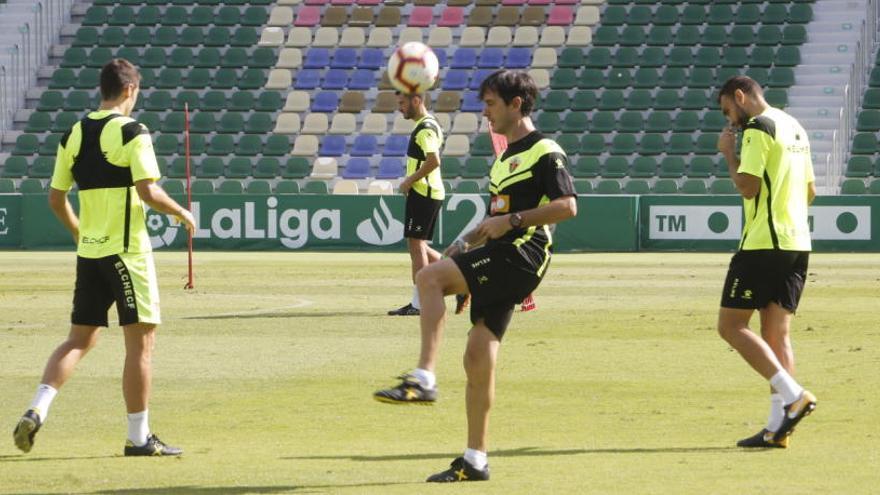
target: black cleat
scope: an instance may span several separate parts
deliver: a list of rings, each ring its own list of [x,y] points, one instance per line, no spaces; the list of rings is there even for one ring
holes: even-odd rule
[[[34,439],[36,434],[43,425],[38,412],[34,409],[28,409],[20,419],[13,433],[15,445],[22,451],[26,453],[30,452],[34,444]]]
[[[778,441],[774,439],[775,433],[763,428],[760,432],[750,437],[738,441],[736,445],[739,447],[748,448],[787,448],[789,443],[789,436],[787,436]]]
[[[489,480],[489,469],[488,465],[482,470],[477,470],[468,462],[462,457],[457,457],[451,464],[449,469],[431,476],[425,481],[430,482],[449,482],[472,481],[484,481]]]
[[[469,305],[471,297],[470,294],[458,294],[455,296],[456,300],[456,305],[454,314],[461,314],[468,305]]]
[[[391,388],[378,391],[374,393],[374,399],[381,402],[399,404],[416,404],[429,405],[436,401],[437,393],[436,387],[432,389],[424,388],[421,383],[416,377],[407,374],[399,377],[402,381],[398,386]]]
[[[183,453],[181,449],[164,444],[155,434],[150,434],[147,439],[147,443],[142,446],[135,446],[129,439],[126,443],[124,450],[124,456],[177,456]]]
[[[806,390],[804,390],[799,398],[794,402],[784,407],[785,412],[781,426],[774,435],[774,440],[778,442],[790,435],[798,423],[815,409],[817,400],[813,394]]]
[[[413,307],[411,303],[395,310],[387,311],[389,316],[420,316],[420,310],[414,307]]]

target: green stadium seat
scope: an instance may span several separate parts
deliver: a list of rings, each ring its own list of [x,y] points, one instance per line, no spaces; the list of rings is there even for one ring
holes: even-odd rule
[[[135,15],[133,22],[136,26],[143,26],[147,27],[159,25],[161,20],[161,12],[157,6],[153,5],[139,7]]]
[[[638,50],[634,47],[628,46],[618,48],[615,54],[613,65],[617,68],[632,68],[638,66],[640,63],[640,56]]]
[[[445,157],[445,156],[441,158],[441,175],[447,178],[451,178],[460,177],[462,169],[462,165],[460,161],[457,157]]]
[[[758,29],[755,41],[757,45],[766,46],[775,46],[782,42],[783,34],[779,26],[775,25],[770,25],[764,24]]]
[[[697,137],[694,152],[697,154],[709,154],[713,155],[718,153],[717,147],[718,135],[714,133],[704,133]]]
[[[663,66],[666,62],[666,55],[663,48],[655,46],[648,46],[643,49],[639,61],[640,68],[658,68]]]
[[[701,36],[700,44],[704,46],[723,46],[727,41],[727,33],[724,26],[715,25],[705,26]]]
[[[212,137],[210,140],[206,151],[208,155],[219,156],[226,156],[234,153],[235,149],[233,137],[230,135],[219,134]]]
[[[275,122],[271,114],[262,112],[254,113],[246,120],[245,125],[244,132],[248,134],[263,134],[263,135],[271,133],[275,126]]]
[[[95,5],[88,8],[82,21],[82,26],[100,26],[106,23],[108,18],[108,12],[106,7]]]
[[[194,65],[195,67],[204,68],[215,68],[219,66],[221,62],[221,55],[219,49],[212,47],[208,47],[201,49],[197,55]]]
[[[722,179],[717,179],[711,182],[709,189],[710,194],[724,195],[728,195],[739,194],[732,180],[727,178],[720,178]]]
[[[186,193],[184,184],[182,181],[174,179],[165,179],[161,184],[161,186],[168,195],[181,197]]]
[[[648,89],[633,89],[626,98],[625,107],[629,110],[648,110],[652,108],[653,104],[653,97]]]
[[[151,43],[152,35],[149,28],[145,26],[137,26],[128,30],[124,47],[120,47],[120,50],[127,48],[143,47]],[[139,56],[135,58],[139,60]],[[117,56],[122,57],[118,54]]]
[[[9,156],[6,161],[3,168],[1,169],[2,173],[0,176],[7,178],[19,178],[28,175],[28,164],[27,159],[23,156]]]
[[[191,190],[193,194],[214,194],[214,185],[212,181],[203,179],[198,179],[191,182]]]
[[[106,28],[101,32],[98,43],[99,46],[110,47],[115,48],[124,45],[126,37],[125,31],[120,27],[115,26]]]
[[[867,109],[880,109],[880,88],[869,88],[864,92],[863,103],[863,107]],[[41,102],[42,104],[42,97]]]
[[[77,47],[86,47],[90,48],[98,45],[98,39],[99,37],[97,29],[90,27],[82,27],[78,29],[72,42],[72,46]]]
[[[22,194],[40,194],[45,192],[46,188],[43,184],[41,179],[35,178],[29,178],[27,179],[23,179],[19,184],[19,192]]]
[[[701,25],[705,23],[706,19],[706,9],[702,5],[698,5],[691,2],[683,8],[680,18],[681,24],[688,25]]]
[[[650,178],[655,176],[657,172],[657,162],[653,157],[641,156],[634,159],[632,169],[629,175],[632,177],[641,178]]]
[[[166,62],[166,51],[162,48],[152,47],[144,50],[141,60],[141,67],[158,68],[165,66]]]
[[[645,131],[651,133],[664,133],[672,130],[672,121],[669,113],[664,111],[653,111],[647,117],[645,127]]]
[[[643,129],[644,123],[644,119],[641,112],[637,111],[625,111],[620,114],[616,131],[624,133],[638,133]]]
[[[782,36],[782,43],[786,45],[800,45],[806,42],[807,33],[806,32],[806,28],[802,25],[788,25],[783,29]]]
[[[52,125],[52,117],[49,113],[43,112],[34,112],[29,117],[24,129],[26,131],[24,132],[39,133],[47,132]]]
[[[232,46],[247,47],[251,47],[257,44],[259,36],[253,27],[239,27],[233,34],[230,42]]]
[[[601,95],[598,108],[601,110],[609,110],[614,111],[623,108],[625,105],[625,97],[622,90],[611,89],[607,89]]]
[[[217,133],[239,133],[244,131],[244,124],[245,126],[244,118],[241,113],[233,112],[226,112],[220,119],[216,128]]]
[[[630,179],[624,186],[623,192],[627,194],[641,195],[650,194],[650,185],[646,180],[642,179]]]
[[[129,46],[119,48],[116,52],[115,58],[121,58],[126,60],[137,66],[141,66],[141,57],[139,53],[137,48]]]
[[[224,47],[230,44],[231,40],[231,34],[228,28],[221,26],[215,26],[209,29],[204,41],[205,46],[214,47]]]
[[[613,112],[605,111],[598,111],[593,116],[589,129],[593,133],[610,133],[617,129],[617,120]]]
[[[690,178],[707,178],[712,176],[715,169],[715,164],[709,157],[699,156],[693,158],[690,162],[689,169],[686,175]]]
[[[176,154],[180,145],[178,136],[170,135],[159,135],[154,142],[154,149],[157,155],[164,156],[170,156]]]
[[[669,26],[661,25],[656,25],[649,30],[646,40],[646,44],[653,47],[659,47],[672,45],[674,39],[672,30]]]
[[[613,156],[605,160],[603,167],[602,177],[609,178],[622,178],[629,175],[629,162],[625,157]]]
[[[698,45],[701,41],[701,34],[699,28],[693,25],[684,25],[677,28],[674,34],[674,43],[675,47],[673,47],[670,55],[675,55],[676,59],[676,65],[690,65],[681,61],[685,59],[689,61],[691,57],[690,52],[690,47]]]
[[[291,143],[289,137],[285,135],[270,135],[266,140],[262,153],[266,156],[284,156],[290,153],[291,149]]]
[[[845,179],[841,185],[841,194],[845,194],[849,195],[856,194],[866,194],[867,189],[863,180],[861,179]]]
[[[168,67],[181,68],[186,68],[192,66],[194,61],[193,51],[189,48],[183,47],[173,48],[167,62]]]
[[[243,188],[241,182],[237,180],[231,179],[222,181],[217,191],[218,193],[223,194],[243,194]]]
[[[561,123],[559,113],[555,112],[543,112],[538,115],[535,124],[538,130],[543,133],[554,133],[559,131],[561,127]]]
[[[263,146],[262,140],[260,136],[252,135],[244,135],[237,140],[235,151],[238,156],[255,156],[261,153]],[[285,135],[281,137],[286,139]]]
[[[164,111],[172,108],[172,103],[173,99],[171,93],[164,90],[154,90],[147,95],[146,98],[142,98],[144,101],[144,109],[150,111]]]
[[[302,189],[302,193],[307,194],[329,194],[328,185],[325,181],[307,181]]]
[[[162,125],[162,118],[158,112],[148,111],[143,111],[138,113],[136,120],[147,127],[147,129],[153,131],[160,130]]]
[[[249,62],[249,57],[247,53],[243,48],[237,47],[231,47],[226,50],[222,56],[220,66],[230,68],[241,68],[247,66]]]
[[[725,49],[721,58],[721,64],[726,67],[731,67],[740,68],[745,65],[749,64],[749,56],[744,47],[740,46],[735,46],[733,47],[728,47]],[[717,58],[701,65],[710,66],[717,65]],[[710,56],[714,56],[718,53],[716,49]]]
[[[627,12],[626,7],[614,5],[609,5],[602,14],[601,19],[601,25],[608,26],[620,26],[625,24],[627,20]]]
[[[171,133],[182,134],[185,129],[185,117],[183,113],[177,112],[167,113],[161,124],[161,133]]]
[[[644,134],[640,140],[639,145],[639,153],[646,156],[658,155],[666,151],[666,143],[663,135],[661,134],[649,133],[651,134]]]
[[[494,148],[492,144],[490,136],[484,133],[476,136],[472,142],[470,150],[472,155],[477,156],[490,156],[494,155]]]
[[[700,179],[688,179],[683,182],[680,192],[684,194],[707,194],[707,190],[706,185],[704,180]]]
[[[578,68],[582,66],[593,68],[604,69],[612,65],[612,57],[610,49],[603,47],[593,47],[588,53],[585,60],[584,59],[580,65],[569,65],[568,67]]]
[[[288,159],[282,172],[282,177],[286,179],[300,179],[309,175],[311,171],[311,166],[305,158],[301,157],[292,157]]]
[[[159,72],[155,87],[162,89],[176,89],[182,85],[182,74],[180,70],[175,68],[164,68]]]
[[[662,4],[658,6],[653,15],[653,24],[656,26],[671,26],[676,24],[679,19],[679,13],[677,8],[674,5]]]
[[[590,111],[596,109],[598,106],[598,100],[596,94],[593,90],[577,90],[575,93],[571,101],[571,110],[576,111]]]
[[[22,134],[17,137],[12,151],[12,155],[27,156],[37,154],[40,146],[39,138],[35,135],[31,134]]]
[[[256,102],[255,110],[261,112],[275,112],[280,110],[284,107],[284,102],[279,92],[275,91],[261,91]]]
[[[198,168],[197,175],[200,178],[207,178],[214,179],[223,176],[225,171],[225,166],[221,158],[212,156],[206,158],[201,161]]]
[[[593,156],[588,156],[586,157],[580,157],[573,168],[572,173],[573,177],[586,178],[593,178],[599,175],[601,167],[599,160]]]
[[[577,47],[568,47],[563,49],[557,61],[558,67],[562,67],[579,68],[585,65],[586,61],[586,57],[585,57],[582,49]],[[595,51],[595,48],[591,53]]]
[[[694,111],[681,111],[676,116],[673,122],[673,132],[693,132],[700,129],[700,118],[698,113]],[[691,89],[685,95],[685,99],[687,99]],[[704,104],[705,102],[705,95],[703,95]],[[684,107],[689,107],[686,103]]]
[[[582,89],[600,89],[608,87],[612,87],[612,85],[608,83],[608,80],[601,70],[595,69],[587,68],[582,70],[577,80],[577,86]]]
[[[297,182],[292,180],[282,180],[275,184],[275,194],[299,194],[300,190]]]
[[[813,14],[812,5],[805,3],[795,3],[790,6],[787,21],[793,24],[802,24],[809,23],[813,18]]]
[[[632,82],[632,75],[630,70],[626,69],[611,68],[608,72],[606,87],[613,88],[626,88],[630,86]]]
[[[267,195],[271,194],[271,187],[268,181],[264,180],[251,180],[247,185],[246,190],[247,194]]]
[[[701,129],[706,132],[719,132],[729,124],[721,111],[713,110],[705,113],[702,120]]]
[[[680,88],[684,87],[686,84],[688,73],[686,69],[681,67],[669,67],[664,70],[661,76],[661,80],[659,86],[666,89],[675,89],[676,91]]]
[[[214,132],[217,128],[217,124],[214,115],[211,111],[201,111],[191,115],[190,128],[190,133],[204,134]]]
[[[51,157],[41,156],[35,159],[29,170],[28,176],[36,178],[48,178],[52,177],[54,171],[55,159]]]
[[[253,50],[248,65],[252,68],[261,68],[263,69],[274,68],[278,60],[278,56],[273,49],[265,47],[260,47]]]
[[[76,82],[76,75],[72,69],[66,68],[59,68],[54,71],[48,86],[51,89],[67,89],[73,87]]]
[[[125,6],[117,6],[108,18],[106,23],[112,26],[126,26],[134,23],[135,17],[135,12],[131,7]]]
[[[63,108],[65,100],[64,94],[60,91],[46,90],[41,95],[37,105],[37,110],[43,112],[51,112]]]
[[[872,158],[868,156],[853,156],[848,160],[846,171],[845,173],[846,177],[857,178],[864,178],[873,174],[873,167]]]
[[[575,191],[578,195],[589,194],[593,192],[592,183],[588,180],[574,180],[573,183],[574,183]]]
[[[189,19],[189,16],[185,8],[181,6],[172,6],[166,8],[162,17],[161,23],[165,26],[179,26],[186,25]]]
[[[85,48],[74,46],[66,49],[60,63],[60,67],[69,68],[79,68],[87,64],[88,58]]]
[[[165,175],[171,178],[186,178],[186,161],[185,157],[178,157],[173,160],[167,168]],[[191,161],[191,167],[193,164]]]
[[[245,26],[263,26],[268,21],[268,15],[265,8],[257,7],[248,7],[244,12],[244,13],[241,17],[240,23]]]
[[[593,33],[592,41],[595,46],[613,46],[619,43],[619,32],[616,26],[603,25],[596,28]]]
[[[476,194],[480,193],[480,186],[476,181],[472,180],[462,180],[455,189],[455,193],[460,194]]]
[[[681,156],[668,156],[661,161],[658,176],[662,178],[670,178],[677,179],[682,177],[685,172],[685,163]]]
[[[788,16],[788,2],[781,3],[779,2],[769,2],[761,13],[761,19],[764,25],[784,24]]]
[[[465,161],[465,165],[461,173],[461,177],[466,178],[474,178],[478,179],[487,177],[490,169],[490,165],[486,159],[475,157],[473,158],[469,158]]]
[[[595,191],[598,194],[621,194],[621,187],[619,181],[614,179],[604,179],[600,180],[596,186]]]
[[[59,112],[54,118],[49,129],[50,132],[63,134],[71,129],[72,127],[80,118],[78,114],[71,112]]]
[[[626,16],[626,24],[642,26],[651,24],[653,16],[653,14],[650,8],[646,6],[638,6],[638,5],[630,8]]]
[[[598,155],[605,151],[606,147],[604,137],[602,134],[585,134],[581,139],[580,155]]]
[[[646,35],[643,26],[627,26],[622,29],[619,38],[619,44],[622,46],[628,46],[632,47],[645,45],[646,41]]]
[[[542,109],[547,112],[561,112],[570,108],[571,108],[572,100],[565,91],[558,90],[554,90],[548,92],[542,103]]]
[[[872,110],[863,110],[859,113],[856,126],[856,130],[860,132],[875,132],[880,130],[880,110]]]
[[[655,95],[654,108],[660,110],[674,110],[680,107],[680,98],[677,90],[669,89],[660,89]]]
[[[872,181],[871,182],[869,186],[868,192],[873,195],[880,195],[880,179],[876,179]]]
[[[561,127],[562,132],[571,133],[583,133],[588,129],[589,123],[589,119],[587,113],[573,111],[568,113],[562,122]]]
[[[726,25],[732,23],[734,19],[733,11],[729,5],[721,4],[712,4],[709,9],[707,20],[708,24],[719,24]]]
[[[15,185],[12,179],[6,178],[0,180],[0,194],[15,193]]]
[[[580,134],[561,134],[556,139],[556,141],[566,154],[570,156],[578,154],[580,150]]]
[[[264,157],[259,159],[254,167],[253,177],[257,178],[276,178],[280,173],[280,164],[277,158],[270,157]]]
[[[617,134],[612,140],[610,152],[613,155],[629,155],[635,153],[637,148],[636,136],[633,134]]]
[[[719,62],[720,59],[723,65],[725,62],[721,55],[721,51],[716,47],[700,47],[697,51],[694,57],[694,65],[698,67],[715,67]],[[725,50],[725,54],[729,51],[737,51],[736,47],[730,47]]]
[[[191,26],[206,26],[212,23],[214,15],[213,9],[211,7],[203,6],[196,6],[191,10],[187,24]]]
[[[654,184],[651,191],[655,194],[678,194],[678,187],[675,181],[671,179],[658,179]]]
[[[564,68],[562,69],[557,69],[552,75],[550,81],[550,87],[553,89],[571,89],[577,87],[578,77],[576,71],[570,68]]]

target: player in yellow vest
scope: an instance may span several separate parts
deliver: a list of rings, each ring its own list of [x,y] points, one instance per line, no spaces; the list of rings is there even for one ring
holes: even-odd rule
[[[491,209],[489,217],[444,252],[446,258],[429,265],[417,273],[416,280],[422,303],[421,326],[422,345],[418,368],[403,377],[398,386],[374,393],[375,400],[393,403],[431,403],[436,400],[437,392],[434,370],[445,319],[444,295],[468,294],[472,296],[470,317],[471,323],[464,359],[467,382],[466,404],[468,429],[467,448],[463,456],[455,459],[449,469],[427,478],[432,482],[488,480],[487,437],[489,411],[494,397],[494,372],[501,340],[510,322],[514,308],[539,285],[548,268],[552,250],[552,236],[548,226],[576,216],[576,196],[571,177],[567,170],[567,157],[558,144],[538,133],[529,116],[538,95],[537,85],[526,72],[503,70],[491,74],[481,85],[480,96],[484,103],[484,115],[498,133],[504,135],[510,144],[507,149],[494,163],[490,172]]]
[[[415,278],[418,271],[429,264],[440,259],[441,254],[429,246],[428,242],[432,239],[437,218],[445,196],[440,167],[440,151],[443,141],[443,132],[437,120],[427,112],[425,101],[426,96],[422,94],[408,95],[397,92],[398,108],[404,118],[415,122],[415,127],[411,133],[406,156],[406,176],[399,185],[400,192],[406,196],[404,231],[411,260],[411,274],[414,285],[412,301],[402,307],[388,312],[389,315],[408,316],[416,316],[420,314],[420,306],[418,292],[415,286]]]
[[[811,242],[807,208],[815,196],[815,182],[807,133],[795,119],[781,110],[768,106],[758,83],[748,77],[737,76],[728,80],[719,92],[719,103],[730,124],[719,137],[718,148],[727,160],[730,175],[743,197],[745,224],[738,252],[732,258],[723,289],[718,325],[719,334],[771,385],[771,408],[767,426],[756,434],[737,443],[739,447],[786,448],[793,428],[815,408],[817,398],[794,380],[794,357],[790,340],[790,323],[797,308],[805,283]],[[755,310],[760,313],[761,337],[749,330],[749,322]],[[735,155],[736,129],[743,131],[740,159]]]
[[[77,246],[77,269],[69,336],[50,356],[31,405],[19,421],[12,435],[18,448],[27,453],[33,447],[35,435],[47,419],[49,408],[58,390],[72,374],[76,365],[97,342],[101,327],[108,327],[107,312],[114,302],[124,335],[126,354],[123,376],[123,393],[128,413],[128,438],[123,453],[127,456],[179,455],[182,450],[165,444],[149,430],[148,407],[151,385],[151,359],[156,327],[160,323],[159,296],[150,240],[145,223],[145,203],[158,212],[174,215],[191,233],[196,228],[193,216],[165,193],[155,182],[160,176],[148,129],[130,117],[138,97],[140,76],[136,68],[126,60],[116,58],[104,66],[100,76],[101,106],[73,126],[61,139],[49,194],[50,208],[71,233]],[[75,182],[79,190],[79,217],[74,212],[66,195]]]

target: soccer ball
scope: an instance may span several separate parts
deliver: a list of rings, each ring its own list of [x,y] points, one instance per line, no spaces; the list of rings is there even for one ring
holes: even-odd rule
[[[423,93],[431,88],[435,83],[439,74],[439,62],[433,51],[423,43],[417,42],[408,42],[395,50],[389,61],[387,69],[389,79],[393,87],[399,91],[406,94]]]

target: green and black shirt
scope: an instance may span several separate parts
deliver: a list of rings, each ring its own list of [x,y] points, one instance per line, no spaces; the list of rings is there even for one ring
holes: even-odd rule
[[[427,154],[432,153],[439,155],[443,140],[443,134],[439,124],[432,115],[427,115],[417,121],[410,137],[406,160],[406,175],[410,176],[416,172],[426,160]],[[446,197],[439,166],[424,178],[414,183],[411,190],[423,196],[436,200],[442,200]]]
[[[491,199],[490,216],[502,215],[536,208],[562,196],[576,196],[572,180],[567,168],[567,156],[558,144],[536,130],[521,139],[510,144],[505,152],[494,162],[490,172],[490,187]],[[513,246],[526,263],[527,269],[539,276],[543,275],[552,251],[552,236],[548,225],[542,225],[510,230],[504,237],[487,242],[488,246],[500,244]]]
[[[79,190],[79,235],[77,255],[87,258],[100,258],[121,253],[144,253],[152,250],[145,222],[145,208],[134,186],[135,182],[146,179],[158,180],[160,175],[149,132],[145,126],[128,117],[107,111],[96,111],[89,114],[64,134],[59,144],[51,188],[68,192],[75,182]]]

